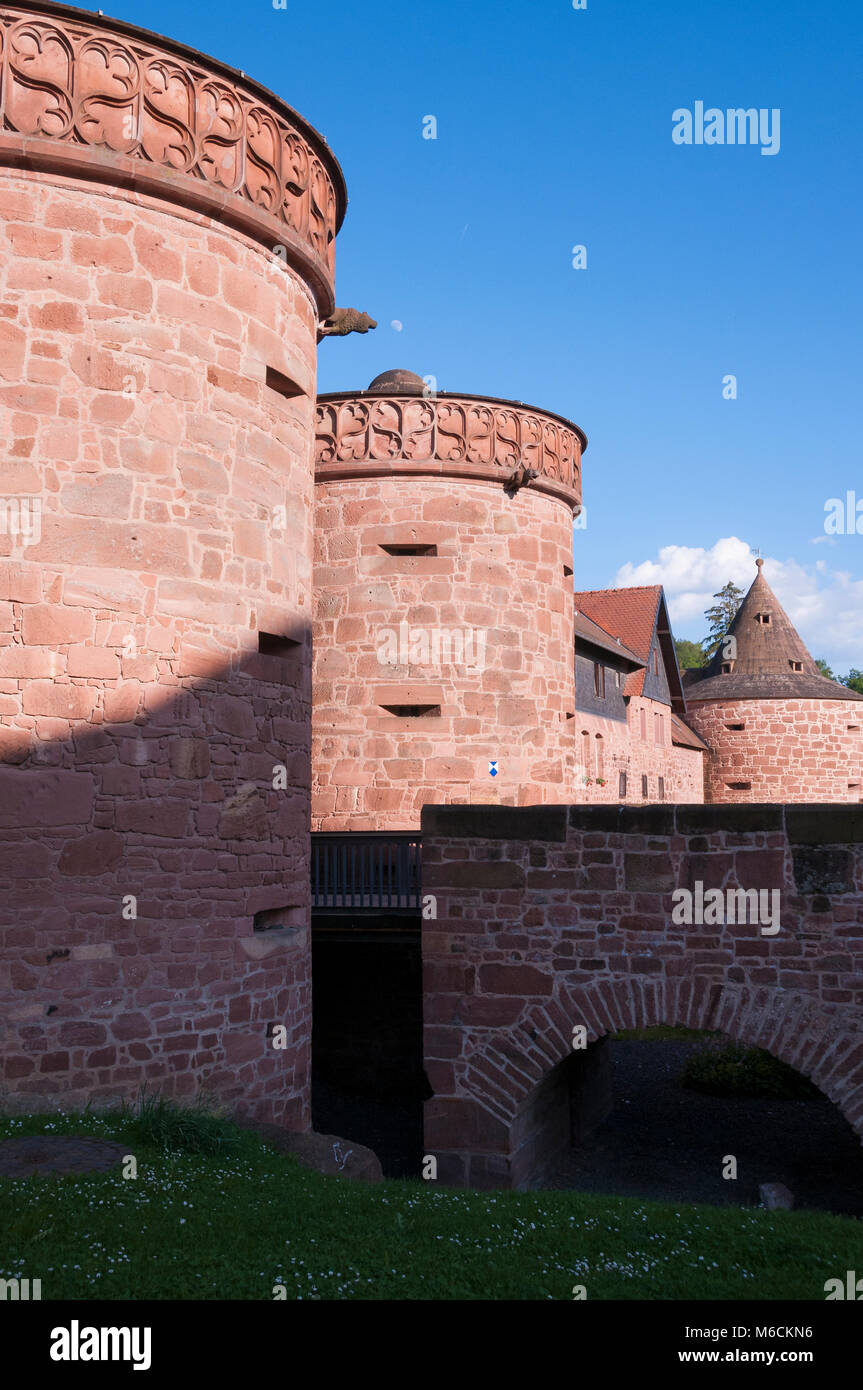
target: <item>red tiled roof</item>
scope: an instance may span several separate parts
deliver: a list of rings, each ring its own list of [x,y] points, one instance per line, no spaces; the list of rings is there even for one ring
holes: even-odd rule
[[[622,642],[646,663],[649,657],[662,589],[660,585],[576,592],[574,596],[575,608]]]
[[[578,592],[574,594],[575,608],[630,648],[647,667],[662,590],[660,585]],[[627,675],[624,691],[625,696],[639,696],[643,694],[645,673],[643,669]]]

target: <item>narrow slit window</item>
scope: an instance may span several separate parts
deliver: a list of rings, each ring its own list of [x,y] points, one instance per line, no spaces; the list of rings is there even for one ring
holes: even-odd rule
[[[279,908],[264,909],[255,914],[253,920],[253,928],[255,932],[259,932],[279,930],[295,930],[303,924],[304,910],[300,905],[287,905]]]
[[[619,772],[619,795],[621,798],[625,798],[627,793],[627,776],[626,772]]]
[[[437,544],[404,543],[406,544],[384,544],[380,547],[383,552],[391,556],[437,556]]]
[[[605,694],[605,667],[600,663],[594,663],[594,689],[596,698],[604,698]]]
[[[647,800],[648,794],[648,778],[646,775],[642,775],[641,781],[642,787],[642,798]]]
[[[732,731],[743,731],[745,727],[745,723],[727,723],[725,726],[727,730]]]
[[[259,631],[258,636],[258,650],[260,654],[289,658],[294,657],[303,644],[299,641],[285,636]]]
[[[397,705],[381,705],[386,712],[400,718],[441,717],[441,707],[437,704],[399,704]]]
[[[265,380],[266,386],[281,396],[287,399],[293,399],[304,395],[302,388],[293,380],[273,367],[267,365]]]
[[[665,782],[663,777],[658,777],[658,796],[660,800],[665,800]]]
[[[728,782],[727,785],[728,789],[736,791],[743,791],[751,789],[751,782],[745,781],[741,781],[739,782]]]

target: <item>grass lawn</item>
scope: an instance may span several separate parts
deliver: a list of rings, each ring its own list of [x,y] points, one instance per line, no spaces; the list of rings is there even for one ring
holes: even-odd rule
[[[584,1284],[588,1299],[824,1299],[824,1281],[863,1268],[863,1222],[831,1215],[654,1203],[570,1192],[488,1193],[439,1188],[432,1182],[392,1181],[372,1186],[322,1177],[231,1126],[230,1157],[171,1152],[132,1139],[128,1149],[138,1160],[138,1178],[124,1180],[120,1173],[0,1182],[0,1277],[42,1279],[42,1299],[272,1299],[275,1284],[285,1285],[288,1299],[573,1299],[573,1285]],[[129,1117],[55,1116],[0,1118],[0,1138],[37,1133],[76,1133],[127,1141]]]

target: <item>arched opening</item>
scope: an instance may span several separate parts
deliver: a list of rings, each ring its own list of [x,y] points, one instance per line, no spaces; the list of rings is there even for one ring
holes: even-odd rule
[[[762,1049],[749,1048],[720,1033],[662,1026],[609,1034],[560,1060],[525,1099],[514,1122],[520,1187],[550,1187],[661,1201],[750,1206],[766,1200],[786,1200],[784,1188],[797,1206],[863,1217],[863,1147],[839,1108],[804,1077]],[[764,1193],[765,1185],[781,1185],[779,1192]]]

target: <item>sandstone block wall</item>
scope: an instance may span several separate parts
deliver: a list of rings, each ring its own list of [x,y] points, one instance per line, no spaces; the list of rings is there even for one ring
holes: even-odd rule
[[[316,460],[315,658],[313,732],[313,828],[324,830],[416,829],[423,804],[438,801],[524,804],[568,799],[574,773],[575,699],[571,589],[573,508],[580,502],[581,433],[565,421],[509,403],[447,396],[379,398],[371,390],[356,397],[323,397],[319,403]],[[505,485],[521,459],[538,475],[511,495]]]
[[[579,711],[577,715],[575,780],[571,799],[588,804],[654,803],[659,801],[696,803],[704,800],[704,752],[676,745],[671,742],[671,707],[643,697],[631,697],[625,722]],[[626,774],[626,794],[621,793],[620,773]],[[642,737],[641,711],[644,711],[644,733]],[[642,777],[647,777],[647,791],[645,795]]]
[[[492,484],[456,479],[379,478],[318,484],[316,514],[314,752],[314,829],[408,829],[418,827],[421,807],[428,802],[490,800],[517,805],[568,797],[573,768],[574,689],[571,606],[564,584],[564,566],[571,563],[571,511],[561,500],[525,490],[512,500]],[[436,547],[436,556],[389,555],[381,547],[413,538]],[[440,713],[405,719],[389,711],[410,705],[437,707]],[[446,628],[448,646],[434,650],[434,640]],[[498,777],[488,775],[491,760],[498,760]]]
[[[863,714],[857,701],[779,700],[691,701],[686,719],[712,750],[705,758],[705,800],[720,802],[863,802]]]
[[[143,1081],[182,1096],[203,1087],[236,1110],[305,1129],[310,1122],[309,762],[313,424],[317,322],[333,303],[329,278],[340,191],[336,166],[301,120],[249,83],[180,47],[93,15],[26,4],[0,13],[0,413],[4,454],[0,538],[0,1100],[11,1108],[30,1109],[133,1094]],[[277,1051],[266,1034],[271,1023],[287,1027],[287,1047]]]
[[[863,1141],[863,810],[831,806],[680,806],[670,807],[427,808],[423,814],[424,890],[437,898],[437,920],[423,921],[425,1067],[435,1096],[426,1103],[425,1153],[438,1155],[441,1181],[476,1186],[531,1186],[553,1164],[569,1130],[559,1107],[567,1102],[556,1070],[572,1054],[573,1028],[583,1025],[591,1042],[619,1029],[666,1023],[722,1031],[731,1038],[765,1049],[811,1078],[837,1106]],[[779,932],[767,936],[751,921],[675,925],[673,891],[711,888],[779,889]]]

